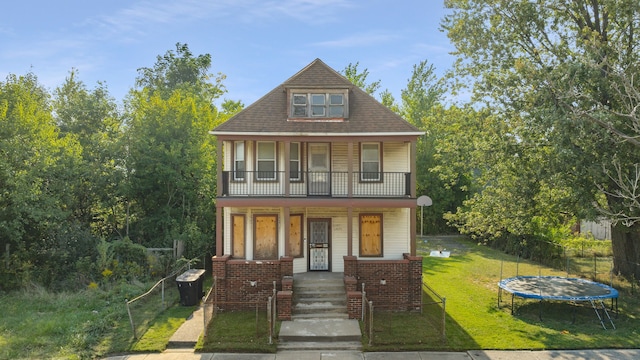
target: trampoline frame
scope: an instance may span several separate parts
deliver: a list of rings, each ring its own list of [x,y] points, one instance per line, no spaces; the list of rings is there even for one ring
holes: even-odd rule
[[[503,290],[511,293],[511,313],[514,314],[514,298],[517,296],[524,299],[535,299],[540,301],[539,317],[542,321],[542,301],[547,300],[566,301],[572,303],[589,301],[604,329],[607,329],[604,320],[605,316],[615,330],[615,325],[604,303],[604,300],[611,298],[611,309],[617,316],[618,312],[618,306],[617,301],[619,294],[617,290],[610,286],[601,283],[579,278],[574,278],[555,276],[517,276],[501,280],[498,284],[498,308],[501,307]],[[601,287],[609,292],[605,294],[576,296],[566,295],[545,295],[540,291],[537,293],[525,291],[519,291],[509,287],[509,284],[522,279],[534,279],[543,280],[548,279],[550,285],[553,280],[557,279]],[[575,307],[573,313],[573,322],[575,322]],[[614,308],[614,301],[615,303],[615,311]]]

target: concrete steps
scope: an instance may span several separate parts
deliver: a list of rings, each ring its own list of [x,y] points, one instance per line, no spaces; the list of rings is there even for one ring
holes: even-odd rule
[[[334,318],[343,319],[348,318],[347,313],[346,294],[343,277],[342,273],[310,273],[296,274],[294,277],[292,319],[327,318]]]
[[[292,321],[283,321],[280,328],[278,349],[283,350],[361,350],[361,333],[358,321],[348,319],[346,295],[342,273],[316,272],[294,274],[292,314]]]
[[[316,319],[304,319],[282,322],[279,335],[279,350],[361,350],[361,331],[357,320],[341,319],[332,318],[326,319],[314,318]]]

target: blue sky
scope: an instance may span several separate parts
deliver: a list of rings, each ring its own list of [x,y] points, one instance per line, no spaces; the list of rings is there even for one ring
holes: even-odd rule
[[[181,0],[35,1],[26,0],[6,2],[0,15],[0,80],[10,73],[20,75],[32,71],[47,88],[52,89],[61,84],[72,68],[79,70],[79,78],[91,89],[99,81],[105,82],[112,96],[119,102],[134,84],[138,67],[152,67],[157,56],[174,49],[177,42],[186,43],[195,55],[209,53],[212,57],[212,73],[224,73],[228,93],[223,97],[250,104],[280,84],[317,57],[339,72],[349,64],[359,62],[359,70],[369,70],[368,82],[380,80],[383,89],[389,89],[399,101],[400,90],[405,87],[413,65],[425,60],[434,65],[439,76],[451,67],[454,58],[449,54],[453,49],[445,34],[439,31],[440,21],[445,12],[442,0],[278,0]]]

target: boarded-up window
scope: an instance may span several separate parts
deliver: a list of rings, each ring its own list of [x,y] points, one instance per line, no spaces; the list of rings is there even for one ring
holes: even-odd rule
[[[383,242],[382,233],[382,214],[360,214],[360,256],[367,257],[378,257],[383,256],[382,246]]]
[[[277,259],[277,215],[255,215],[254,248],[254,259],[259,260],[266,260],[268,259],[273,260]]]
[[[233,257],[238,258],[245,258],[245,216],[243,215],[234,214],[232,217],[232,230],[233,228],[232,237],[232,251]]]
[[[290,218],[289,249],[290,253],[289,256],[294,257],[303,257],[302,248],[302,217],[301,213],[300,215],[291,215]]]

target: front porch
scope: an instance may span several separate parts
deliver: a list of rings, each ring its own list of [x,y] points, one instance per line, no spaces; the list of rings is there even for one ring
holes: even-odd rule
[[[254,309],[257,303],[266,303],[269,297],[276,293],[278,320],[291,320],[294,306],[294,288],[293,258],[283,257],[278,260],[265,261],[234,259],[228,255],[219,257],[213,257],[213,275],[216,281],[215,303],[221,310],[245,310]],[[421,306],[422,257],[404,254],[402,259],[394,260],[363,260],[353,256],[345,256],[343,279],[346,294],[347,314],[349,319],[359,319],[362,314],[362,289],[366,291],[368,299],[385,309],[403,311],[419,310]]]

